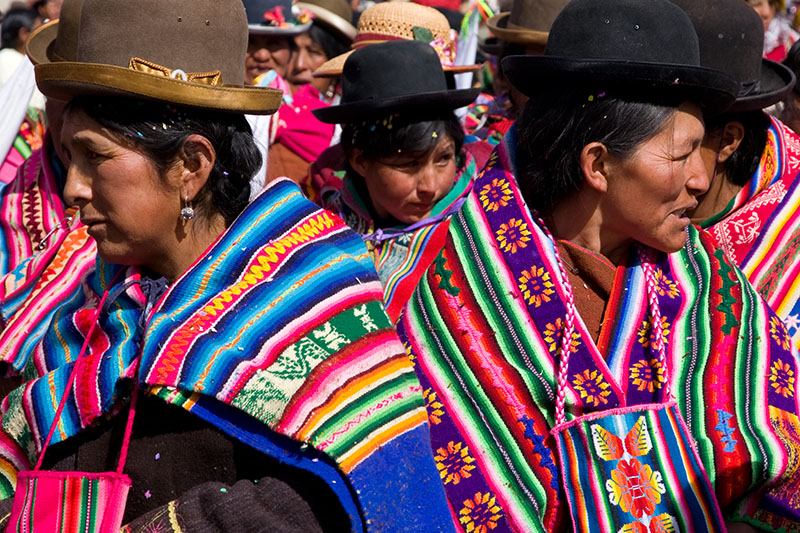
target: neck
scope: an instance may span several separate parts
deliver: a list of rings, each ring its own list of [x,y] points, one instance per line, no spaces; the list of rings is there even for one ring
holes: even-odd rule
[[[708,191],[702,196],[698,198],[698,207],[690,214],[690,218],[693,224],[699,224],[723,211],[730,202],[742,188],[742,186],[733,184],[728,178],[723,168],[718,170],[712,178]]]
[[[581,190],[560,203],[553,208],[546,220],[550,230],[557,239],[565,240],[591,251],[604,256],[615,265],[620,265],[632,243],[631,239],[618,237],[615,232],[609,230],[608,224],[604,223],[603,216],[600,206],[600,195],[590,190]]]
[[[147,266],[155,272],[165,277],[171,282],[175,280],[190,268],[197,260],[216,240],[226,229],[223,217],[216,213],[211,219],[196,219],[186,222],[179,220],[175,230],[175,241],[168,251]]]

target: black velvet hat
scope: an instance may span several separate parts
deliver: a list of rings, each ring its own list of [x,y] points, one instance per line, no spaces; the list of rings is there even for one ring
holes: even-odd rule
[[[248,29],[250,34],[261,34],[287,37],[301,34],[308,30],[311,25],[311,19],[305,15],[298,18],[298,14],[301,10],[295,6],[293,0],[243,0],[248,22]]]
[[[504,59],[502,65],[505,75],[524,94],[532,94],[541,84],[611,88],[619,88],[634,92],[642,98],[672,96],[696,101],[710,112],[718,112],[727,109],[735,98],[739,84],[727,74],[701,66],[698,40],[689,17],[677,6],[667,0],[572,0],[561,12],[552,25],[543,56],[509,56]]]
[[[741,0],[671,0],[687,13],[692,21],[699,40],[701,65],[720,70],[734,77],[741,84],[736,99],[729,111],[747,111],[765,108],[781,100],[794,87],[795,77],[791,70],[782,64],[762,58],[764,31],[762,20],[752,7]]]
[[[339,105],[313,110],[313,114],[321,121],[327,123],[346,123],[394,113],[439,111],[443,109],[452,110],[469,104],[478,96],[479,89],[448,90],[446,78],[438,55],[432,47],[424,42],[403,40],[375,44],[357,49],[346,59],[342,74],[342,97]]]

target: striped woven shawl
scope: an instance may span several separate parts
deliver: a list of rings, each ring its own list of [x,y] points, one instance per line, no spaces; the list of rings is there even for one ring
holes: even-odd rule
[[[562,482],[551,430],[554,424],[555,373],[565,312],[564,295],[552,243],[532,219],[516,185],[512,151],[514,132],[496,149],[461,211],[453,218],[443,251],[422,279],[397,327],[415,364],[427,404],[435,458],[453,510],[466,530],[566,531],[569,512],[558,498]],[[669,369],[662,368],[652,348],[652,333],[642,269],[635,258],[618,270],[598,344],[579,319],[573,336],[566,397],[567,418],[616,407],[661,403],[665,376],[669,376],[678,406],[689,428],[724,515],[794,532],[800,523],[800,430],[796,384],[798,358],[785,328],[708,235],[691,227],[683,251],[658,257],[656,276]],[[680,449],[660,450],[664,475],[681,463]],[[664,499],[680,503],[682,487],[667,484]],[[582,487],[599,497],[609,497],[605,486]],[[693,530],[689,516],[677,517],[681,531]],[[600,515],[599,530],[610,530],[609,516]],[[608,508],[623,512],[609,500]]]
[[[381,306],[382,291],[362,242],[338,218],[308,202],[289,179],[273,182],[196,263],[170,286],[148,317],[146,328],[137,328],[146,299],[138,283],[142,275],[134,268],[128,268],[112,283],[122,267],[100,262],[81,280],[81,290],[57,310],[43,338],[31,349],[25,373],[38,375],[10,394],[3,403],[0,451],[6,466],[5,495],[13,490],[14,470],[26,468],[40,450],[73,364],[81,366],[53,442],[67,439],[124,404],[125,380],[133,375],[137,353],[142,359],[139,380],[149,392],[204,418],[233,437],[323,477],[339,495],[357,530],[364,528],[363,516],[377,529],[401,519],[411,527],[433,523],[446,528],[451,521],[430,453],[426,417],[420,386],[408,358]],[[75,361],[101,296],[106,290],[111,295],[101,314],[86,356]]]
[[[384,300],[387,312],[391,320],[395,321],[411,296],[420,278],[438,254],[443,244],[451,218],[449,216],[444,219],[377,242],[367,242],[384,289]],[[343,180],[340,186],[323,189],[321,196],[323,207],[339,214],[354,231],[361,235],[372,235],[377,229],[373,220],[371,202],[360,193],[351,176],[342,171]],[[477,170],[474,158],[467,152],[463,152],[465,161],[450,192],[434,206],[430,217],[436,217],[456,204],[469,194]],[[404,229],[399,226],[389,231]]]
[[[784,322],[796,345],[800,348],[800,178],[800,136],[771,116],[771,124],[767,132],[767,141],[758,169],[752,178],[723,211],[701,224],[715,238],[726,253],[741,269],[753,285]]]

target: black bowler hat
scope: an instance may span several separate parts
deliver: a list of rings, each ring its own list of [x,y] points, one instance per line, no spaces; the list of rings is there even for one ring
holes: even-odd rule
[[[508,79],[522,92],[531,95],[541,84],[617,88],[634,91],[643,98],[671,95],[696,101],[712,112],[724,111],[733,101],[740,85],[727,74],[701,66],[698,41],[690,19],[678,6],[666,0],[572,0],[561,12],[552,25],[543,56],[510,56],[503,59],[502,68]]]
[[[720,70],[734,77],[740,84],[736,100],[728,111],[747,111],[765,108],[781,100],[794,87],[795,77],[791,70],[782,64],[762,58],[764,31],[761,19],[752,7],[741,0],[671,0],[689,15],[699,39],[701,65]]]
[[[433,48],[424,42],[403,40],[376,44],[356,49],[347,59],[342,70],[342,97],[339,105],[313,110],[313,114],[321,121],[327,123],[346,123],[367,118],[402,112],[427,112],[445,109],[453,110],[471,103],[479,93],[479,89],[448,90],[445,76],[439,57]]]

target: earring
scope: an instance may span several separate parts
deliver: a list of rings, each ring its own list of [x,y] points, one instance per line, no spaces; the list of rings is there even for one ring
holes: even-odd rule
[[[325,93],[325,97],[329,100],[333,99],[335,92],[336,88],[336,84],[337,83],[333,82],[328,85],[328,86]]]
[[[184,195],[184,205],[180,213],[181,218],[185,221],[188,221],[194,218],[195,212],[188,200],[188,195]]]

